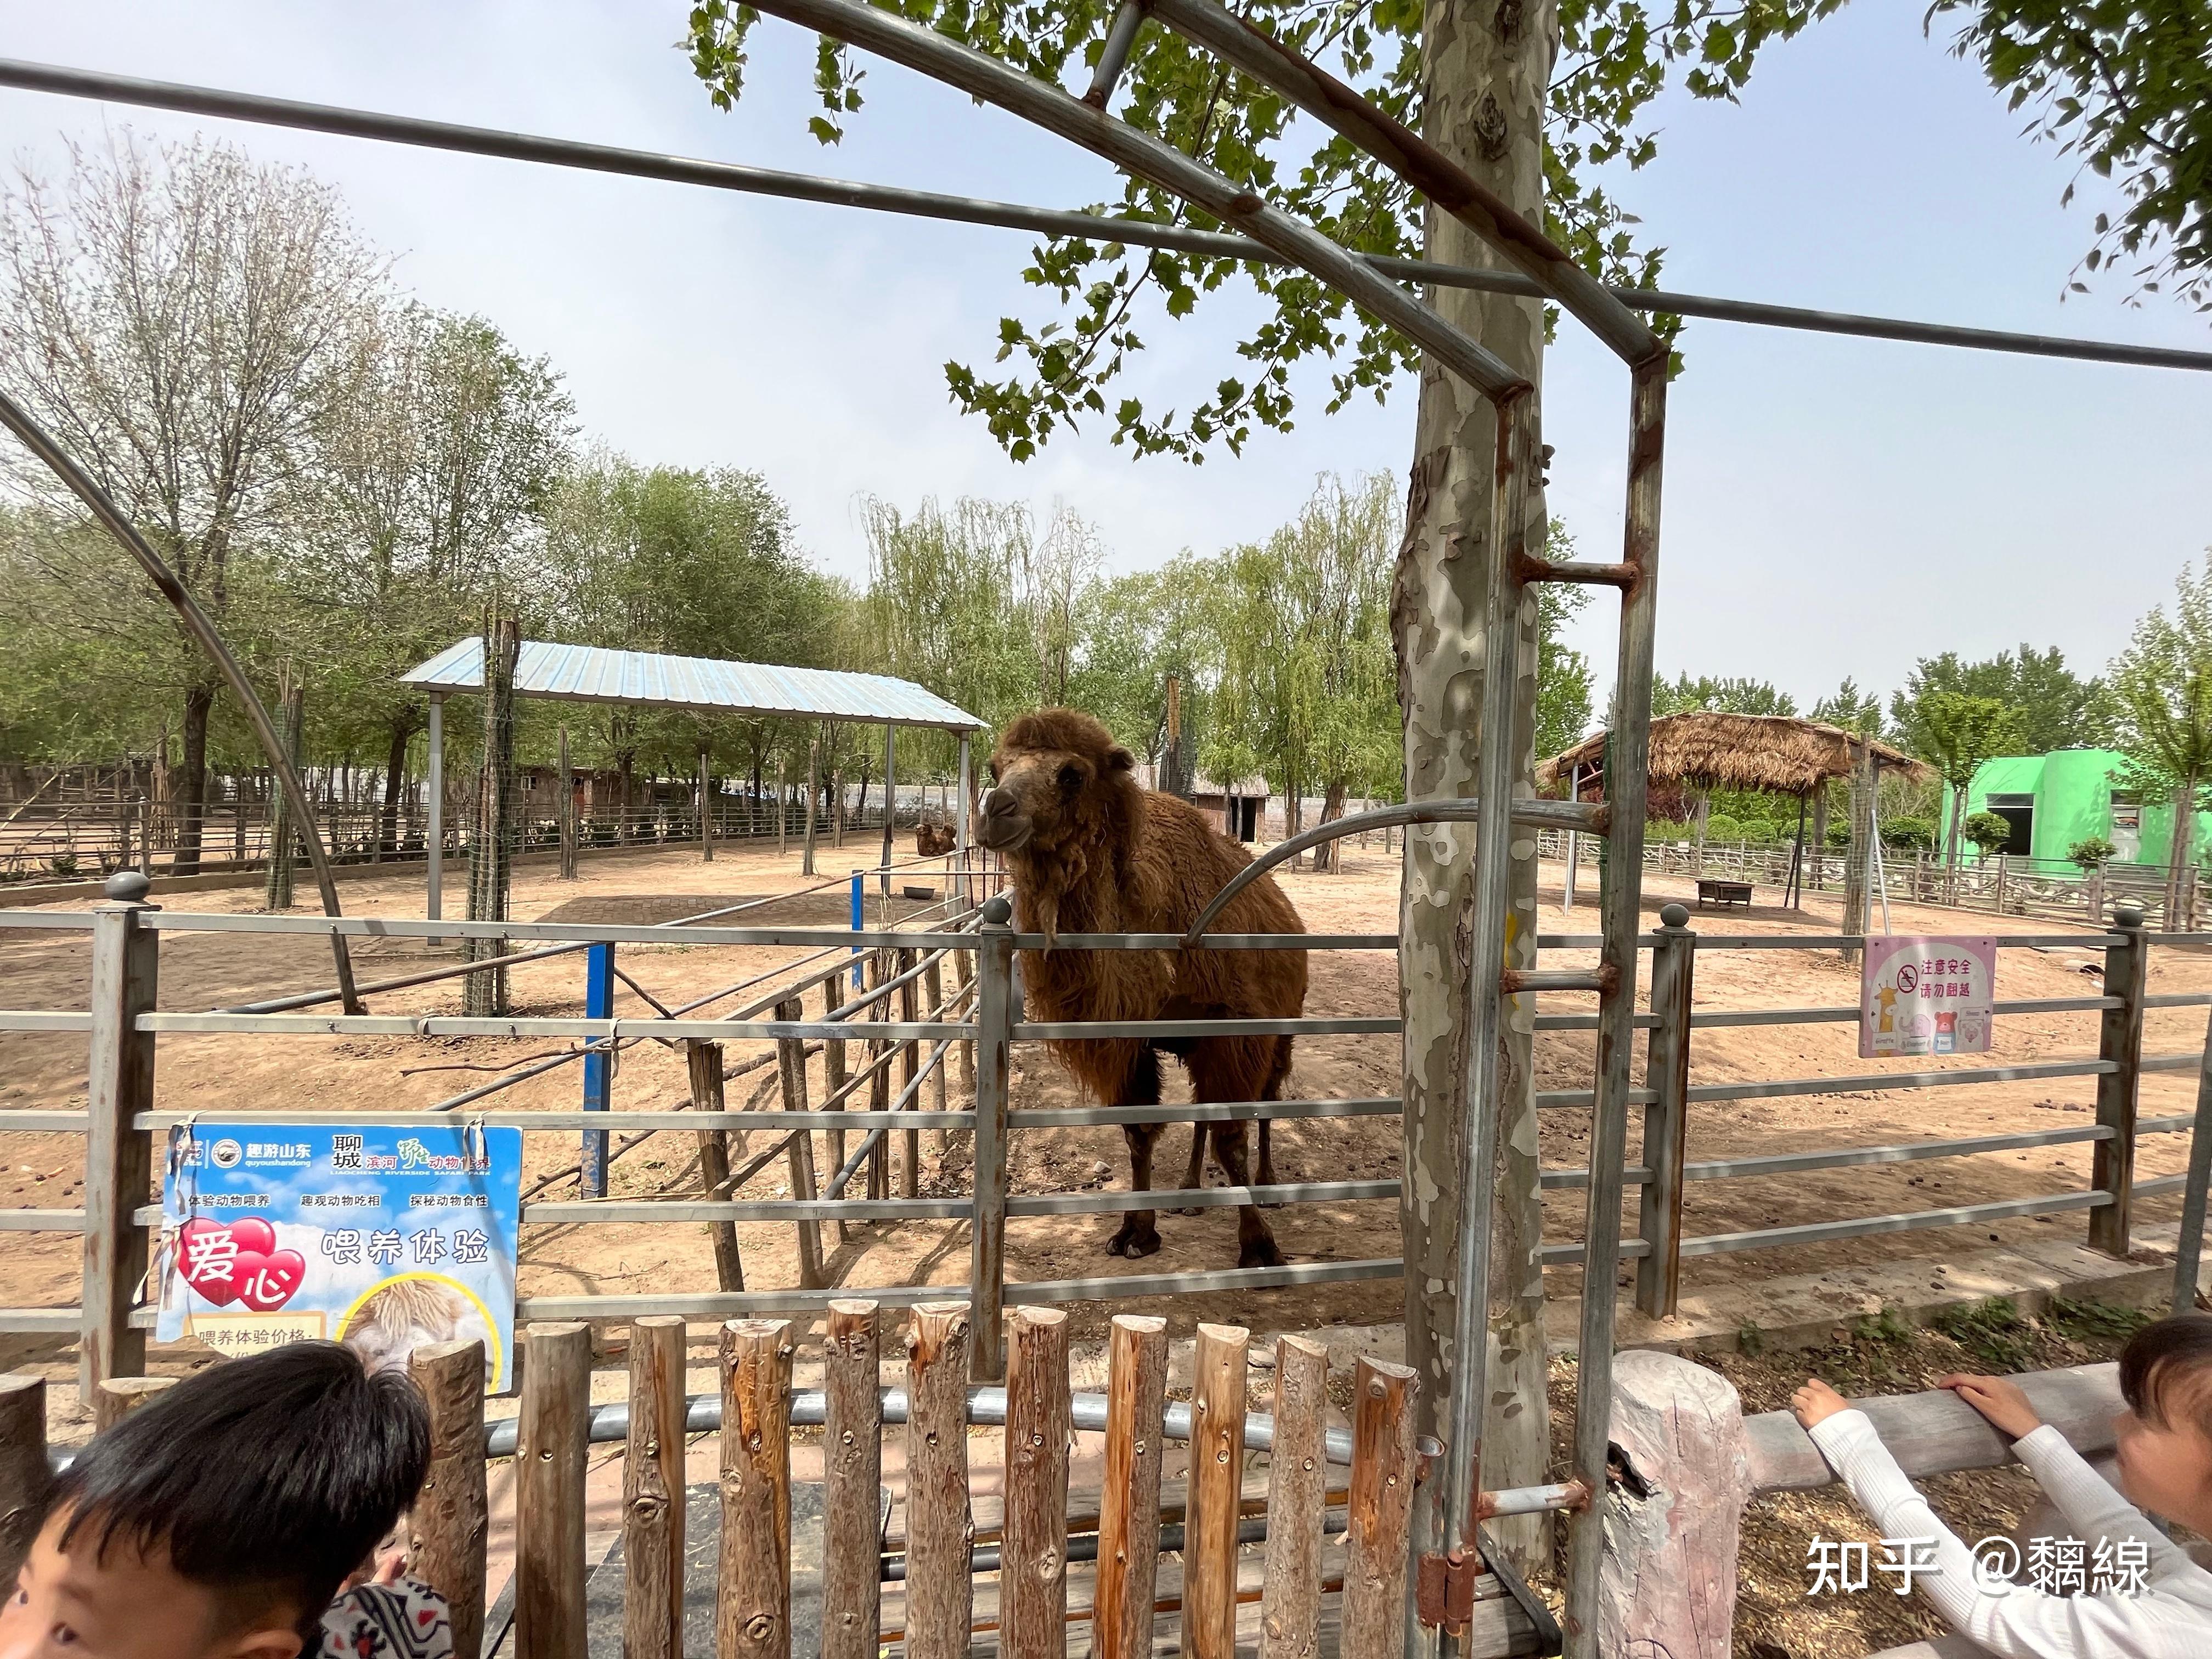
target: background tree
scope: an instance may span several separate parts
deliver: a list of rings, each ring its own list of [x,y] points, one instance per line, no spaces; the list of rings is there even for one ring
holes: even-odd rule
[[[1764,680],[1741,678],[1692,677],[1685,671],[1671,682],[1662,677],[1655,678],[1652,692],[1652,716],[1707,711],[1755,715],[1795,716],[1798,711],[1794,698]]]
[[[1562,635],[1568,623],[1585,608],[1592,596],[1587,587],[1574,584],[1547,583],[1534,586],[1537,605],[1537,700],[1534,749],[1538,757],[1556,756],[1586,736],[1593,725],[1594,674],[1587,655],[1565,644]],[[1577,556],[1574,540],[1562,521],[1555,518],[1549,522],[1546,556],[1556,561],[1573,561]]]
[[[1968,790],[1978,770],[1987,760],[2008,751],[2017,742],[2013,710],[2002,702],[1940,690],[1925,694],[1914,706],[1914,739],[1917,752],[1934,765],[1952,793],[1945,852],[1948,864],[1955,872]]]
[[[1885,726],[1880,697],[1862,693],[1853,678],[1846,676],[1835,693],[1815,702],[1809,718],[1879,739],[1884,735]]]
[[[2024,642],[2016,651],[1969,663],[1950,651],[1919,659],[1890,703],[1895,728],[1906,745],[1917,749],[1925,736],[1924,702],[1934,694],[1946,692],[2001,702],[2014,713],[2014,741],[2023,754],[2040,754],[2070,746],[2093,746],[2104,741],[2109,729],[2108,699],[2103,684],[2095,678],[2081,679],[2066,668],[2058,647],[2039,652]]]
[[[228,625],[237,592],[252,586],[246,562],[285,556],[275,528],[312,435],[322,376],[335,367],[375,286],[380,264],[347,224],[337,191],[296,170],[256,164],[235,147],[206,141],[154,148],[125,131],[99,149],[72,144],[58,182],[25,167],[0,198],[0,382],[83,465],[145,533],[220,628]],[[180,873],[197,869],[206,796],[208,741],[219,682],[211,665],[193,655],[182,659],[178,727],[182,749],[174,786]],[[27,459],[15,459],[19,485],[54,512],[75,516],[57,481]],[[121,592],[146,592],[135,574]]]
[[[2212,559],[2200,573],[2185,568],[2178,577],[2172,616],[2156,607],[2138,622],[2129,647],[2110,665],[2107,676],[2118,716],[2118,744],[2127,758],[2113,776],[2118,787],[2138,791],[2142,799],[2167,799],[2174,810],[2166,896],[2168,927],[2178,926],[2185,871],[2190,864],[2196,814],[2203,806],[2207,781],[2212,781]]]

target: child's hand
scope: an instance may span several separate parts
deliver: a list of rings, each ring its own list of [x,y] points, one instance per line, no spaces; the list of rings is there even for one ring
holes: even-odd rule
[[[2041,1422],[2019,1386],[2004,1377],[1954,1373],[1937,1379],[1939,1387],[1953,1390],[2002,1432],[2016,1439],[2041,1426]]]
[[[1850,1408],[1849,1403],[1820,1379],[1813,1377],[1794,1393],[1790,1407],[1800,1425],[1808,1430],[1835,1413]]]

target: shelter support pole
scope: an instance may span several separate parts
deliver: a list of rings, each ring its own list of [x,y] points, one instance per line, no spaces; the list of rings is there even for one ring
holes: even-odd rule
[[[434,693],[428,700],[427,748],[426,812],[426,916],[432,920],[442,919],[444,811],[443,696]]]
[[[972,786],[971,737],[964,731],[958,737],[958,801],[954,813],[956,841],[957,866],[959,872],[957,896],[963,905],[974,902],[974,893],[969,873]]]
[[[1620,1356],[1605,1419],[1628,1476],[1607,1486],[1592,1507],[1602,1516],[1603,1547],[1595,1633],[1597,1650],[1607,1655],[1665,1654],[1671,1659],[1729,1659],[1742,1513],[1753,1490],[1749,1463],[1750,1439],[1739,1395],[1724,1376],[1677,1355],[1640,1349]]]
[[[803,873],[810,878],[816,874],[817,804],[820,790],[821,741],[818,734],[810,737],[808,780],[804,834]]]
[[[887,723],[885,726],[884,826],[881,846],[881,865],[880,890],[886,900],[890,896],[891,879],[890,869],[892,861],[896,799],[896,792],[895,746],[896,727]]]
[[[558,805],[559,875],[564,880],[576,879],[578,873],[577,827],[574,799],[574,776],[566,724],[560,726],[558,758],[560,797]]]
[[[589,945],[586,953],[586,1018],[607,1020],[612,1018],[615,975],[614,946],[611,942]],[[611,1110],[611,1082],[615,1057],[611,1043],[600,1044],[596,1038],[584,1059],[582,1111],[600,1113]],[[580,1190],[585,1197],[602,1198],[606,1195],[608,1132],[601,1128],[581,1131],[580,1154]]]
[[[993,1382],[1003,1376],[1004,1239],[1006,1201],[1006,1145],[1011,1030],[1013,1016],[1013,958],[1011,902],[1001,894],[984,904],[977,951],[975,1152],[973,1168],[974,1212],[971,1231],[970,1302],[975,1311],[978,1335],[971,1352],[972,1381]]]
[[[713,804],[713,789],[708,751],[703,744],[699,752],[697,796],[699,830],[702,861],[712,861],[714,856]]]
[[[137,1030],[137,1018],[156,1006],[159,934],[137,924],[141,915],[159,908],[143,902],[149,886],[143,876],[126,871],[107,879],[106,903],[95,908],[91,970],[79,1378],[79,1399],[90,1404],[100,1384],[113,1377],[139,1376],[144,1370],[145,1333],[128,1322],[138,1286],[148,1268],[148,1232],[135,1223],[134,1210],[145,1200],[151,1181],[151,1137],[132,1127],[133,1117],[154,1108],[155,1036]]]
[[[2112,1133],[2094,1146],[2092,1188],[2109,1194],[2110,1202],[2089,1212],[2089,1247],[2122,1259],[2130,1252],[2130,1216],[2148,956],[2143,911],[2130,906],[2117,909],[2113,921],[2121,939],[2107,947],[2103,993],[2120,1004],[2102,1012],[2099,1056],[2117,1068],[2097,1078],[2097,1124]]]
[[[2172,1311],[2179,1314],[2192,1310],[2197,1304],[2207,1217],[2208,1189],[2212,1189],[2212,1020],[2209,1020],[2202,1063],[2186,1184],[2177,1249]]]

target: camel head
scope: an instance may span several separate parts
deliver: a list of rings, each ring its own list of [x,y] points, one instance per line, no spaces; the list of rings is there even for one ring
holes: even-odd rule
[[[1021,715],[1008,724],[989,763],[994,785],[981,799],[977,837],[987,848],[1039,861],[1072,859],[1085,866],[1109,864],[1113,850],[1126,851],[1139,804],[1132,756],[1093,715],[1075,709],[1054,707]]]

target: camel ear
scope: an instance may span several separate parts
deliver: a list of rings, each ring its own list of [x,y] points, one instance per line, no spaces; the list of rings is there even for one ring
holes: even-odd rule
[[[1135,765],[1133,757],[1128,750],[1120,745],[1116,745],[1109,751],[1107,757],[1107,769],[1109,773],[1133,771]]]

